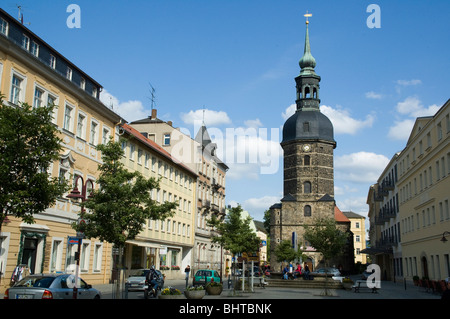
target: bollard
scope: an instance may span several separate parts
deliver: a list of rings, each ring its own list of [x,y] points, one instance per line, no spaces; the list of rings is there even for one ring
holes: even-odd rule
[[[128,299],[128,295],[129,285],[130,285],[129,283],[125,283],[125,286],[124,299]]]

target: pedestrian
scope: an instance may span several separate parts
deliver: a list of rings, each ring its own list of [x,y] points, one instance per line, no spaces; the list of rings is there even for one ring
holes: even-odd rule
[[[310,278],[309,274],[310,272],[309,268],[307,263],[305,261],[304,266],[304,278],[305,280],[309,280]]]
[[[186,283],[186,287],[188,287],[189,276],[190,272],[190,267],[188,264],[187,266],[184,271],[185,271],[185,277]]]
[[[283,279],[287,279],[286,280],[288,279],[288,275],[289,271],[288,265],[287,263],[283,270]]]
[[[297,266],[294,272],[294,279],[298,277],[296,276],[300,277],[302,274],[302,268],[300,264],[298,263],[296,263]]]

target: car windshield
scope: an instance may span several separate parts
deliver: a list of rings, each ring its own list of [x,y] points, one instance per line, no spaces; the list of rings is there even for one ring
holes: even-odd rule
[[[205,275],[210,277],[212,274],[212,272],[210,271],[203,270],[199,270],[198,272],[197,270],[196,276],[205,276]]]
[[[49,288],[52,283],[55,279],[55,277],[54,277],[32,276],[34,277],[26,277],[18,282],[15,286],[16,287],[36,287]]]
[[[137,269],[135,270],[131,270],[130,273],[130,277],[133,276],[143,276],[145,277],[149,271],[148,269]]]

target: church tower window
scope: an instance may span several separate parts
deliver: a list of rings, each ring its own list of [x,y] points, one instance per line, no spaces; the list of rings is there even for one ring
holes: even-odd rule
[[[310,217],[311,215],[311,206],[307,205],[304,207],[304,216],[306,217]]]
[[[304,193],[307,194],[311,193],[311,183],[309,182],[304,182],[303,187],[304,185]]]

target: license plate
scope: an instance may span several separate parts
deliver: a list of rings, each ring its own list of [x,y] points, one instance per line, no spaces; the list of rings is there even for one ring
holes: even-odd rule
[[[16,294],[16,299],[33,299],[34,297],[33,295],[29,294]]]

